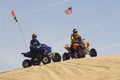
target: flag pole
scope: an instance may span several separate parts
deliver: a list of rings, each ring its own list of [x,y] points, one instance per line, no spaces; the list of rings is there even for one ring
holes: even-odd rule
[[[74,28],[73,25],[72,15],[70,15],[72,12],[72,7],[69,7],[69,8],[65,10],[65,12],[68,16],[69,15],[70,22],[69,20],[70,23],[70,26]]]
[[[17,21],[18,27],[22,36],[23,40],[25,44],[26,50],[28,50],[27,47],[27,46],[24,35],[19,22],[18,21],[14,11],[13,9],[11,13],[12,15],[12,16],[15,21],[16,23]]]
[[[19,22],[17,21],[18,26],[21,34],[24,42],[25,44],[26,50],[28,50],[26,40],[25,42],[25,38],[22,30]]]

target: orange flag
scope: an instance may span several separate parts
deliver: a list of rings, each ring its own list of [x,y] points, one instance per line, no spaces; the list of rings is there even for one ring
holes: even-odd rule
[[[14,16],[15,18],[15,13],[13,9],[11,13],[13,18]]]
[[[12,10],[11,14],[13,18],[14,16],[14,19],[17,23],[18,21],[15,14],[14,10]]]

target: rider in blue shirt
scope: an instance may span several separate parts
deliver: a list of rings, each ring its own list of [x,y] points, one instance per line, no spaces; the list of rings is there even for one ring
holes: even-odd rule
[[[35,53],[37,53],[38,49],[39,45],[40,47],[40,43],[37,39],[37,36],[34,32],[32,35],[32,40],[30,42],[30,52]]]

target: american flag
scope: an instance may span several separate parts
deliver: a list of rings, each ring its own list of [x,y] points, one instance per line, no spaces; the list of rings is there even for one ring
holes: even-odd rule
[[[65,12],[67,15],[72,13],[72,7],[69,7],[69,8],[65,10]]]

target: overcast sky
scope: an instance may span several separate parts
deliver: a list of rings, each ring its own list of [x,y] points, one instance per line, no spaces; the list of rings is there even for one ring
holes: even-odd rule
[[[34,0],[36,1],[30,0],[0,0],[0,52],[0,72],[2,71],[11,70],[19,68],[22,68],[21,63],[22,65],[22,61],[26,58],[19,53],[29,51],[29,47],[32,33],[36,33],[38,35],[38,39],[41,43],[45,43],[50,46],[52,47],[53,52],[58,52],[62,55],[66,50],[63,48],[65,44],[70,44],[70,37],[73,28],[77,28],[82,37],[83,37],[87,40],[84,41],[90,41],[91,43],[91,47],[89,48],[96,48],[99,57],[100,56],[116,55],[120,54],[120,4],[120,0]],[[11,17],[11,12],[13,8],[15,12],[21,28],[22,29],[25,40],[25,43],[17,23],[13,20],[13,17]],[[70,8],[68,7],[72,7],[72,14],[68,15],[64,14],[65,9]],[[27,50],[26,51],[26,47],[27,45]],[[25,47],[25,44],[26,43],[27,44]]]

